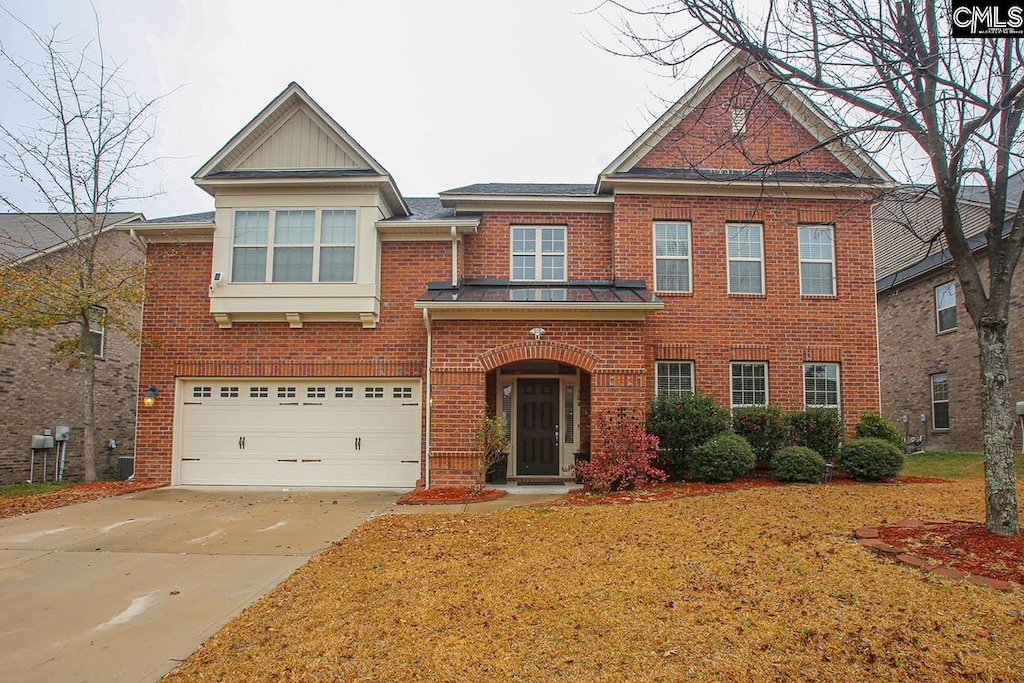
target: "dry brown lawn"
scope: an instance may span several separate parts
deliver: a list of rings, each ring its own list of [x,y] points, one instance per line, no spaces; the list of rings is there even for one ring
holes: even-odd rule
[[[899,486],[796,486],[754,489],[636,505],[515,509],[487,515],[422,514],[376,518],[318,557],[229,624],[165,680],[174,681],[682,681],[1020,681],[1024,676],[1024,591],[1008,593],[936,578],[871,554],[849,538],[851,530],[867,524],[910,518],[980,519],[983,515],[981,481]]]

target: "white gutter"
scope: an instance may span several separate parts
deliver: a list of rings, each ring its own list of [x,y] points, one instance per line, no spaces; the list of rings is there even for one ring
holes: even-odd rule
[[[431,394],[431,373],[432,351],[432,333],[429,314],[429,310],[425,307],[423,309],[423,317],[427,335],[427,341],[425,389],[425,394],[424,398],[426,409],[425,451],[426,455],[425,489],[429,489],[431,485],[431,405],[432,401]]]

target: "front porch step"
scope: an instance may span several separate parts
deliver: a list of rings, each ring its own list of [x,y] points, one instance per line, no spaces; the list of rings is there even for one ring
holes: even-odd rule
[[[547,476],[511,476],[506,479],[511,484],[549,484],[553,485],[575,483],[575,477]]]

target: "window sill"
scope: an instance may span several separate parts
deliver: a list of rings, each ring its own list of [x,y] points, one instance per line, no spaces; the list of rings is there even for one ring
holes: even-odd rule
[[[937,330],[936,335],[941,336],[950,334],[954,333],[958,331],[957,327],[947,329],[943,330]]]
[[[805,294],[801,293],[800,299],[835,300],[839,297],[835,294]]]
[[[683,292],[681,291],[655,291],[654,295],[662,298],[667,297],[671,298],[676,297],[690,298],[694,297],[694,292],[690,291]]]
[[[766,299],[767,295],[764,293],[737,293],[729,292],[728,295],[730,297],[740,298],[759,299]]]

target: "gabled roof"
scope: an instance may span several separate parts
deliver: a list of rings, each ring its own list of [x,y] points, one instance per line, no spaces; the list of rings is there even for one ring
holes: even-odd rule
[[[595,196],[594,185],[590,184],[542,183],[478,183],[470,185],[443,191],[441,195],[480,195],[484,196],[503,195],[526,196]]]
[[[828,117],[799,89],[781,81],[764,65],[753,61],[747,53],[734,48],[717,63],[688,91],[604,169],[598,181],[599,191],[606,178],[622,174],[639,175],[633,170],[647,153],[663,140],[694,111],[730,76],[738,71],[743,71],[758,84],[772,82],[773,88],[766,88],[765,92],[820,142],[831,140],[840,134],[840,128]],[[891,176],[869,156],[854,146],[835,141],[824,145],[859,181],[892,182]]]
[[[252,180],[266,181],[290,179],[310,181],[323,180],[377,180],[385,184],[387,198],[393,203],[397,214],[409,214],[409,209],[392,177],[382,165],[374,158],[314,100],[297,83],[292,82],[196,172],[192,177],[200,187],[212,185],[211,181]],[[276,133],[300,114],[308,116],[314,126],[329,138],[337,147],[336,153],[343,163],[326,161],[309,168],[253,168],[245,166],[245,161]]]
[[[79,233],[73,224],[73,214],[51,213],[2,213],[0,217],[0,253],[4,261],[26,261],[64,248],[77,238],[91,236],[94,231],[88,230]],[[106,232],[119,225],[141,221],[145,218],[141,213],[117,212],[102,216],[99,232]]]

